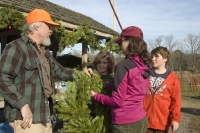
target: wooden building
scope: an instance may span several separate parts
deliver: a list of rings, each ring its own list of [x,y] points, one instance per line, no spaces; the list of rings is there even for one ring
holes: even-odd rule
[[[30,11],[36,8],[44,9],[44,10],[48,11],[51,15],[53,17],[57,20],[64,26],[65,26],[66,30],[72,31],[72,30],[77,28],[79,26],[84,24],[84,20],[88,20],[90,21],[89,25],[92,29],[96,31],[95,33],[98,37],[100,39],[111,37],[114,35],[118,35],[118,33],[110,28],[109,28],[102,24],[96,21],[89,17],[77,12],[71,10],[56,4],[50,2],[45,0],[0,0],[0,8],[3,7],[13,7],[26,16]],[[0,35],[1,51],[3,50],[6,45],[6,44],[15,39],[20,37],[20,31],[16,29],[11,29],[5,28],[7,29],[1,29],[0,31]]]

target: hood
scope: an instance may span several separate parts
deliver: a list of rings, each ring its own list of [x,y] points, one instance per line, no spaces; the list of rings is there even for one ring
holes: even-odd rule
[[[149,64],[144,64],[143,61],[141,61],[139,56],[131,57],[130,55],[128,58],[135,62],[135,63],[141,72],[141,73],[144,78],[148,78],[150,75],[152,71],[152,69]]]

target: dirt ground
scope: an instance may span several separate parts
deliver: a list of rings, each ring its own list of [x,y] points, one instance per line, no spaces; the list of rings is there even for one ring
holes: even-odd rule
[[[200,99],[195,99],[195,98],[193,99],[183,99],[182,102],[182,106],[181,113],[182,111],[182,116],[179,129],[174,133],[200,133],[200,131],[195,130],[191,125],[195,125],[195,121],[192,120],[195,118],[199,121],[200,121]],[[200,126],[200,125],[196,125],[196,126]]]
[[[194,129],[193,128],[192,126],[191,128],[191,123],[196,126],[200,126],[200,125],[195,125],[195,122],[193,120],[195,117],[199,122],[200,120],[200,101],[199,97],[198,99],[193,98],[190,98],[186,99],[182,99],[182,106],[181,113],[182,111],[182,116],[179,129],[174,133],[200,133],[199,129],[198,131]],[[55,133],[59,133],[57,132],[52,132]],[[168,133],[172,133],[171,131]]]

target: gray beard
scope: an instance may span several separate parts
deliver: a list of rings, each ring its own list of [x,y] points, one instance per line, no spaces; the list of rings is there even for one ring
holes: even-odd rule
[[[47,38],[43,40],[42,43],[44,46],[50,46],[51,44],[50,38]]]

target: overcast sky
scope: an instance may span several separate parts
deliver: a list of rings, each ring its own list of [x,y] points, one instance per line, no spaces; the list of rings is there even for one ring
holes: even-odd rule
[[[173,34],[177,39],[182,39],[189,34],[199,34],[200,32],[200,0],[116,0],[116,11],[117,13],[123,28],[125,28],[132,25],[140,27],[143,31],[145,40],[151,40],[161,35],[169,35]],[[113,22],[112,18],[113,12],[108,0],[47,0],[49,1],[87,16],[99,22],[108,27],[112,28]],[[120,34],[121,30],[116,20],[115,24],[116,30]]]

